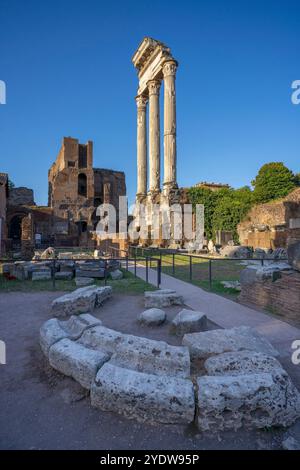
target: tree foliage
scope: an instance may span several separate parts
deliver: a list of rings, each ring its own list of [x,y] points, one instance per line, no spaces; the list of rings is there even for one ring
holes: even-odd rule
[[[292,171],[287,168],[282,162],[272,162],[266,164],[261,167],[256,178],[251,182],[254,189],[253,193],[255,202],[259,203],[263,203],[286,196],[296,185],[295,176]]]
[[[204,224],[205,232],[207,239],[215,239],[216,230],[221,230],[232,231],[234,240],[238,242],[237,226],[245,217],[248,212],[254,204],[268,202],[272,200],[284,197],[297,186],[300,186],[300,173],[295,174],[290,170],[281,162],[272,162],[262,166],[252,183],[254,190],[252,191],[248,185],[238,189],[225,188],[215,191],[202,187],[191,187],[188,192],[190,200],[194,207],[197,204],[203,204],[205,208],[204,213],[205,220]]]

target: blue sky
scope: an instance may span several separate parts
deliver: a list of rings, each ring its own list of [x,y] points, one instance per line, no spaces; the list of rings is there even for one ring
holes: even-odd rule
[[[63,135],[77,137],[83,142],[94,140],[94,166],[125,170],[129,198],[132,202],[136,188],[136,107],[134,98],[137,90],[137,76],[130,59],[144,35],[166,42],[179,62],[177,81],[178,180],[180,186],[189,186],[203,180],[228,183],[235,187],[249,184],[262,164],[269,161],[282,161],[294,171],[300,171],[300,107],[291,104],[291,82],[300,78],[300,2],[291,0],[273,1],[240,0],[124,1],[103,2],[99,0],[69,1],[0,0],[0,78],[7,84],[7,105],[0,105],[0,171],[8,172],[15,185],[33,187],[37,204],[47,204],[47,173],[58,152]]]

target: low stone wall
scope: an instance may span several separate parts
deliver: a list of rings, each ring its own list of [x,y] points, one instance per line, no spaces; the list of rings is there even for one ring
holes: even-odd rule
[[[240,302],[268,309],[273,312],[283,316],[287,319],[300,323],[300,272],[294,271],[283,271],[280,278],[274,281],[270,279],[263,282],[255,281],[249,285],[242,285],[242,289],[239,298]]]

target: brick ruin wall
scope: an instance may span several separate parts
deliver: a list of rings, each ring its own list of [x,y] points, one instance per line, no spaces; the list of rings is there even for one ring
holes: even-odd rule
[[[255,248],[274,249],[281,247],[286,248],[290,237],[297,237],[300,226],[300,188],[297,188],[281,201],[275,201],[271,203],[263,204],[253,207],[249,212],[245,220],[238,225],[238,232],[241,244]]]
[[[270,311],[270,312],[284,317],[285,319],[290,320],[300,326],[300,272],[296,271],[283,271],[280,278],[275,281],[255,282],[251,284],[248,288],[244,287],[239,297],[240,302],[248,305],[252,305],[263,308]]]

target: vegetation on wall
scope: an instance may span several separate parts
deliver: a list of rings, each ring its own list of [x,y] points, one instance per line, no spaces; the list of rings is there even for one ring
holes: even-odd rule
[[[215,191],[202,187],[191,187],[188,192],[190,201],[193,205],[200,204],[204,204],[205,232],[207,239],[215,239],[216,230],[221,230],[232,231],[234,241],[238,242],[237,226],[245,217],[248,212],[254,204],[266,202],[286,196],[295,186],[300,185],[300,174],[295,175],[280,162],[273,162],[262,166],[256,177],[252,182],[253,190],[248,186],[237,189],[229,188],[225,188]]]

